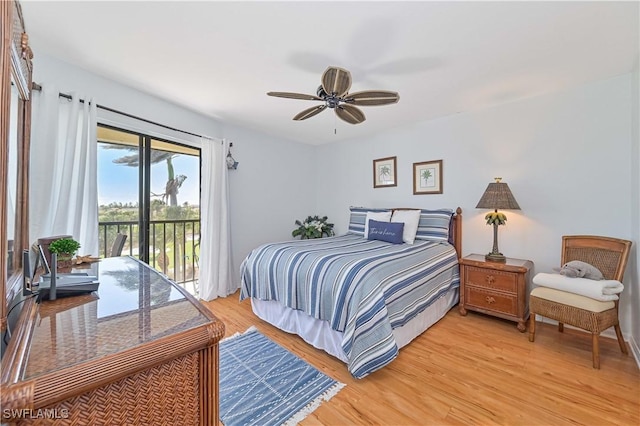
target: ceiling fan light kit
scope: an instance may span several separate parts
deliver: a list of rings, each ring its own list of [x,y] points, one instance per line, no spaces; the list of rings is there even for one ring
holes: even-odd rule
[[[399,96],[397,92],[378,90],[371,90],[356,92],[349,94],[348,92],[351,87],[352,79],[349,70],[337,67],[328,67],[322,75],[321,84],[314,95],[286,92],[268,92],[267,95],[277,97],[305,100],[320,101],[325,103],[304,110],[294,116],[293,120],[300,121],[315,116],[327,108],[333,109],[338,117],[349,124],[359,124],[366,120],[365,115],[357,106],[375,106],[392,104],[399,102]]]

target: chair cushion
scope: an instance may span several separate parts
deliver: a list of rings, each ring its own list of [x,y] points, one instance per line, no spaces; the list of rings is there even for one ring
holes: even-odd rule
[[[600,301],[587,297],[546,287],[537,287],[531,291],[530,295],[539,298],[575,307],[581,309],[593,312],[602,312],[614,308],[616,304],[612,301]]]

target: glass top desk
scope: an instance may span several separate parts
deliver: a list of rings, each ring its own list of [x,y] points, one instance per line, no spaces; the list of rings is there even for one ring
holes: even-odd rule
[[[86,417],[89,425],[96,422],[118,423],[121,415],[137,424],[149,424],[161,417],[173,424],[217,424],[218,342],[224,334],[224,325],[194,298],[163,275],[142,262],[130,257],[104,258],[85,271],[97,276],[100,283],[98,292],[37,303],[28,300],[2,362],[2,408],[17,409],[18,416],[28,424],[45,409],[60,422],[73,422]]]

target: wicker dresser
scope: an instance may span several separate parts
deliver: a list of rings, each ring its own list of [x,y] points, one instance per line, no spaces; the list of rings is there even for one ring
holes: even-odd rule
[[[526,331],[526,322],[529,316],[528,293],[530,286],[530,272],[533,267],[533,262],[526,260],[507,258],[505,262],[499,263],[486,261],[484,255],[472,254],[460,259],[461,279],[459,312],[466,316],[467,310],[471,310],[517,322],[517,327],[520,332]]]
[[[218,424],[218,343],[224,333],[224,325],[196,300],[163,276],[143,263],[129,257],[106,258],[92,267],[99,277],[100,287],[96,293],[37,303],[32,299],[27,301],[2,361],[2,422],[14,422],[20,424],[43,424],[70,425],[213,425]]]

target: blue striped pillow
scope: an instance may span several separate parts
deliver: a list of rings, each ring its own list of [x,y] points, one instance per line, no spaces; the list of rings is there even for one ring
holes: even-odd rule
[[[367,212],[390,212],[390,209],[379,209],[359,207],[350,207],[350,218],[348,232],[354,234],[359,235],[365,237],[364,232],[366,216]]]
[[[416,235],[416,239],[421,240],[449,241],[449,233],[451,218],[452,220],[453,210],[449,209],[430,210],[422,209],[421,212],[417,231]]]

